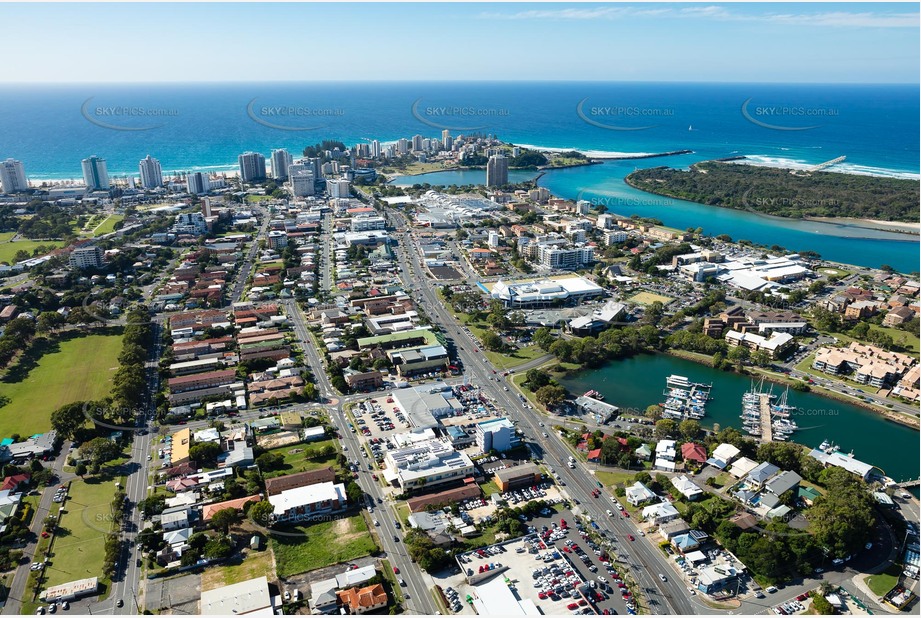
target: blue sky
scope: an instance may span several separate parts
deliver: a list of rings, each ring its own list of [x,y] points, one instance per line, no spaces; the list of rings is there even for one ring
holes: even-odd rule
[[[0,82],[147,82],[373,80],[578,80],[645,81],[919,83],[919,16],[917,3],[607,4],[517,3],[420,4],[5,4],[0,4],[0,21],[8,57]]]

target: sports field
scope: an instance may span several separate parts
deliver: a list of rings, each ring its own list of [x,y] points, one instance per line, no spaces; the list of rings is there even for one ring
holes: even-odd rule
[[[15,433],[28,436],[50,430],[50,414],[62,405],[76,401],[96,400],[105,397],[110,390],[112,376],[118,368],[118,355],[121,350],[122,336],[114,334],[104,335],[86,335],[50,344],[35,361],[35,365],[23,376],[18,376],[15,367],[6,377],[18,380],[14,382],[0,381],[0,437],[8,437]]]
[[[672,298],[666,296],[644,291],[645,292],[640,292],[629,298],[628,300],[637,304],[650,305],[656,302],[661,302],[664,306],[673,301]]]

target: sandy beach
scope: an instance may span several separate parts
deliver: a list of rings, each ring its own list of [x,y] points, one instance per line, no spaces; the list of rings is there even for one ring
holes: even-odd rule
[[[849,226],[859,228],[880,230],[915,235],[921,234],[921,223],[907,222],[898,222],[840,217],[806,217],[805,220]]]

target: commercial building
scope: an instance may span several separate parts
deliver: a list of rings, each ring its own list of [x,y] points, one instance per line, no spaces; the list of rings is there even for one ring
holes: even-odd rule
[[[162,171],[160,162],[148,154],[145,158],[139,161],[140,185],[146,189],[154,189],[160,187],[163,183]]]
[[[176,215],[176,218],[171,230],[174,234],[203,235],[208,231],[208,225],[204,216],[199,212],[181,213]]]
[[[79,269],[92,268],[100,268],[104,262],[104,253],[101,247],[97,246],[88,246],[74,249],[69,256],[68,262],[71,267]]]
[[[489,156],[486,169],[486,187],[498,187],[508,184],[508,165],[509,161],[507,157],[500,154]]]
[[[268,479],[265,480],[266,491],[267,495],[271,496],[280,494],[285,491],[321,483],[329,483],[335,481],[335,470],[331,467],[322,468]]]
[[[438,425],[437,419],[453,416],[464,411],[464,406],[454,396],[450,387],[442,386],[427,385],[409,389],[400,389],[393,392],[392,397],[396,406],[408,420],[414,429],[432,428]]]
[[[521,437],[518,433],[514,424],[506,417],[478,423],[475,427],[475,435],[476,443],[482,452],[487,453],[494,450],[503,453],[513,449],[521,445]]]
[[[762,350],[768,353],[772,359],[781,358],[791,349],[797,345],[793,335],[786,332],[774,332],[768,337],[752,333],[744,333],[733,330],[726,333],[725,339],[731,347],[736,347],[742,345],[754,351]]]
[[[350,228],[352,232],[361,232],[375,230],[385,230],[386,220],[384,217],[377,215],[360,215],[352,218],[351,221]]]
[[[383,473],[388,482],[398,485],[403,491],[417,490],[462,481],[474,473],[474,464],[466,454],[455,451],[451,445],[440,440],[429,440],[407,448],[388,451],[385,458],[387,465]]]
[[[72,601],[83,596],[94,594],[98,591],[98,577],[91,577],[54,586],[48,588],[40,594],[40,598],[44,601],[50,603],[68,601]]]
[[[290,189],[294,197],[303,197],[315,195],[315,191],[316,177],[313,171],[308,169],[300,169],[294,170],[294,165],[290,165],[288,169]]]
[[[9,158],[0,163],[0,189],[5,194],[11,194],[26,191],[29,189],[28,181],[24,171],[24,167],[21,161]]]
[[[316,515],[336,512],[345,509],[347,505],[345,485],[341,483],[325,482],[282,491],[278,494],[269,496],[268,501],[273,505],[273,517],[278,521],[307,520]]]
[[[507,308],[520,308],[543,307],[549,306],[559,302],[566,304],[573,304],[603,295],[604,291],[601,287],[582,277],[562,277],[557,278],[523,282],[507,282],[500,279],[489,290],[483,283],[478,283],[478,287],[489,294],[492,299],[500,300]]]
[[[280,608],[280,598],[270,596],[268,581],[266,575],[256,578],[206,591],[200,592],[201,609],[200,614],[207,615],[239,616],[244,615],[274,616]]]
[[[172,434],[170,442],[170,455],[169,459],[172,465],[175,466],[189,462],[189,452],[191,445],[191,430],[187,427]]]
[[[521,465],[497,470],[495,474],[496,483],[501,492],[505,492],[516,489],[526,487],[531,487],[540,483],[542,479],[542,473],[540,469],[536,464],[530,463],[526,463]]]
[[[265,158],[262,154],[253,152],[247,152],[238,156],[238,161],[240,173],[240,177],[243,182],[251,182],[265,180],[266,174]]]
[[[95,155],[81,161],[84,182],[88,191],[101,190],[108,190],[110,186],[106,163],[105,159],[100,158]]]
[[[451,362],[446,347],[439,345],[408,349],[393,350],[387,353],[399,376],[411,376],[419,373],[445,369]]]

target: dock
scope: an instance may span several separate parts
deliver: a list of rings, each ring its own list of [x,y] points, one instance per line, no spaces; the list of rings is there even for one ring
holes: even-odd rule
[[[773,442],[773,432],[771,408],[771,395],[767,393],[761,393],[759,397],[761,436],[763,442]]]

